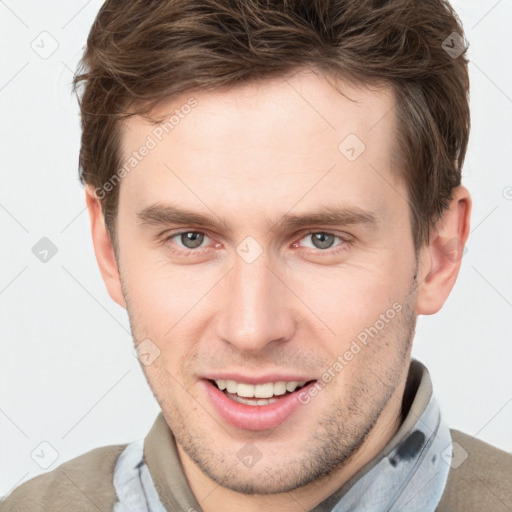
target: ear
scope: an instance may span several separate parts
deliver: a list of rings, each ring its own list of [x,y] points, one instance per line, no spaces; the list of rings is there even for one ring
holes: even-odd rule
[[[434,229],[431,233],[429,244],[421,249],[419,259],[419,269],[418,276],[419,282],[416,309],[416,314],[430,315],[439,311],[447,299],[454,285],[458,275],[465,244],[469,234],[471,208],[472,204],[470,195],[466,187],[460,186],[453,190],[452,200]]]
[[[104,283],[111,298],[122,307],[127,308],[122,290],[120,277],[113,246],[111,241],[110,234],[106,226],[100,202],[92,185],[87,185],[85,190],[86,202],[90,219],[93,243],[96,257]]]

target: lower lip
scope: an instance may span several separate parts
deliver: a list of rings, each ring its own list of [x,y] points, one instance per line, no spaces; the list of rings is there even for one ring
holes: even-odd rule
[[[257,406],[242,404],[230,399],[209,380],[202,380],[205,390],[211,401],[216,409],[226,422],[236,427],[243,429],[257,431],[271,429],[275,428],[285,421],[288,417],[302,405],[298,395],[308,391],[309,386],[315,385],[314,381],[295,392],[283,396],[272,403],[267,405]]]

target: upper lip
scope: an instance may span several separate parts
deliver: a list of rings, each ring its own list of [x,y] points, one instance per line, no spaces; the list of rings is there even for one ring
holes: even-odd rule
[[[263,375],[251,376],[244,372],[211,372],[213,373],[204,374],[202,377],[209,380],[231,380],[240,383],[244,383],[256,385],[272,382],[273,383],[281,381],[288,382],[296,381],[297,382],[317,380],[312,377],[298,374],[288,374],[270,373]]]

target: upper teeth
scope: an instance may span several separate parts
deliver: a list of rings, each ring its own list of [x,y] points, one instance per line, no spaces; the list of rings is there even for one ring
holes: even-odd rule
[[[292,392],[305,385],[306,381],[296,382],[298,381],[289,381],[291,382],[280,381],[273,383],[272,382],[254,385],[245,383],[239,383],[233,380],[219,379],[215,381],[220,390],[226,389],[230,393],[235,393],[242,397],[269,398],[275,395],[282,395],[286,393],[286,391]]]

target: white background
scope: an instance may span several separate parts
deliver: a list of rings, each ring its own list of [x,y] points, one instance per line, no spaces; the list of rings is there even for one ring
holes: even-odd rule
[[[126,443],[145,436],[159,410],[133,353],[127,314],[107,294],[95,260],[82,188],[78,181],[79,121],[76,99],[70,93],[70,83],[89,30],[101,2],[27,1],[0,1],[0,42],[2,53],[0,80],[0,210],[2,258],[0,268],[1,351],[0,360],[0,495],[5,495],[16,485],[85,452],[102,445]],[[512,65],[512,0],[461,0],[453,3],[463,23],[470,46],[472,133],[462,180],[473,196],[472,230],[457,283],[444,308],[435,316],[419,318],[413,354],[429,368],[435,391],[447,424],[508,451],[512,451],[512,188]],[[59,250],[46,264],[36,259],[31,248],[43,237],[48,237]],[[42,36],[47,50],[58,43],[56,51],[44,60],[32,49]],[[52,465],[44,469],[34,461]]]

